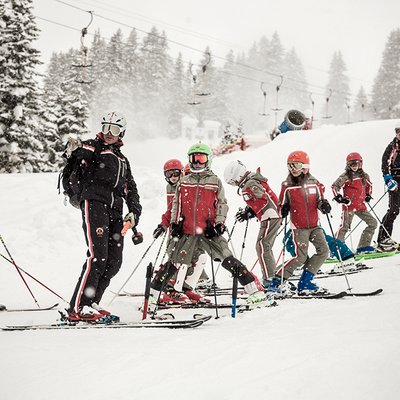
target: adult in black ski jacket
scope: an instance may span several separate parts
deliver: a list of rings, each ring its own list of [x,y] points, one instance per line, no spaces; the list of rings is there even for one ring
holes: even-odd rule
[[[122,141],[126,128],[125,118],[115,111],[102,118],[102,132],[94,139],[81,142],[77,139],[70,138],[67,145],[67,155],[74,154],[86,170],[83,176],[83,181],[80,206],[82,212],[83,228],[88,249],[86,260],[71,300],[68,316],[71,321],[88,320],[94,321],[110,313],[99,306],[102,297],[111,280],[118,272],[122,264],[123,242],[122,228],[124,222],[129,221],[131,227],[137,226],[142,209],[136,185],[132,175],[129,162],[121,151]],[[122,218],[124,200],[128,208],[128,214]]]
[[[388,251],[397,250],[398,245],[391,237],[393,229],[393,225],[399,213],[400,207],[400,193],[399,189],[400,181],[400,122],[395,127],[396,137],[389,143],[384,152],[382,158],[382,169],[383,177],[389,193],[389,206],[387,212],[382,220],[382,224],[380,227],[378,237],[378,250],[383,251]]]

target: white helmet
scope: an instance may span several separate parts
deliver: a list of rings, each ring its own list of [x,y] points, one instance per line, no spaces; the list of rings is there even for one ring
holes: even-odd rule
[[[246,167],[241,161],[237,160],[230,162],[226,167],[224,173],[224,178],[227,183],[234,186],[238,186],[240,182],[241,182],[247,171],[246,172]]]
[[[114,111],[113,112],[109,112],[107,115],[103,116],[101,123],[102,126],[106,124],[115,125],[119,127],[120,128],[120,132],[119,137],[121,138],[124,136],[126,129],[127,124],[125,118],[122,114],[121,114]]]

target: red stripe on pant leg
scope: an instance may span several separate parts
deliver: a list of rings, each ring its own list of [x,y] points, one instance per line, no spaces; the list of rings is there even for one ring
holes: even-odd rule
[[[88,241],[88,247],[90,255],[86,261],[86,269],[82,277],[80,286],[77,295],[74,307],[75,312],[78,312],[82,295],[87,281],[88,276],[91,270],[92,263],[93,257],[94,259],[93,242],[91,236],[90,224],[89,217],[89,204],[88,200],[85,200],[85,215],[86,233]]]

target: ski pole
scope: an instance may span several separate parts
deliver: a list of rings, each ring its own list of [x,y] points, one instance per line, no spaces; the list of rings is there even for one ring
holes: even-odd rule
[[[14,260],[3,239],[2,235],[0,235],[0,240],[2,243],[12,263],[16,269],[16,270],[24,283],[29,292],[34,300],[35,304],[40,308],[40,306],[34,295],[26,281],[18,267]]]
[[[236,317],[237,304],[238,284],[238,265],[236,265],[234,271],[233,277],[232,296],[232,302],[231,313],[232,319]],[[240,263],[242,260],[243,252],[245,247],[245,243],[247,235],[248,225],[249,220],[246,220],[246,225],[243,242],[242,245],[242,249],[240,257]]]
[[[231,247],[232,252],[235,257],[236,257],[236,255],[232,240],[232,236],[236,225],[237,224],[237,220],[235,220],[234,224],[230,233],[228,231],[228,245],[232,246]],[[216,272],[217,273],[218,271],[218,267]]]
[[[148,306],[150,294],[150,288],[151,280],[153,272],[153,266],[151,261],[147,267],[146,273],[146,277],[145,292],[143,309],[142,320],[144,320],[147,318]]]
[[[286,236],[287,236],[287,216],[285,216],[284,223],[283,232],[284,230],[284,238],[282,252],[282,260],[281,279],[281,285],[283,285],[284,275],[284,271],[285,253],[286,243],[288,239]],[[292,234],[293,236],[293,233]]]
[[[383,223],[377,215],[373,209],[369,204],[368,201],[367,203],[369,207],[371,212],[372,212],[379,223],[380,225],[386,233],[391,240],[391,236],[386,228]]]
[[[246,220],[246,224],[244,236],[242,244],[241,254],[240,255],[240,261],[242,260],[243,252],[244,252],[245,244],[247,236],[248,226],[248,220]]]
[[[219,317],[218,310],[218,306],[216,290],[216,286],[215,275],[213,258],[212,251],[211,239],[209,239],[209,244],[211,263],[212,276],[213,284],[214,297],[215,307],[215,311],[216,315],[215,319],[218,319]]]
[[[155,237],[149,246],[146,250],[136,266],[126,280],[121,287],[115,294],[109,303],[108,306],[110,306],[113,301],[114,301],[116,297],[118,297],[120,293],[125,286],[129,281],[134,274],[149,251],[155,242],[156,240],[156,238]]]
[[[17,268],[28,276],[46,289],[62,300],[66,303],[69,304],[69,302],[55,292],[37,279],[22,268],[18,266],[17,267]],[[10,263],[13,264],[13,262],[2,254],[0,252],[0,256]]]
[[[345,277],[348,288],[348,290],[351,294],[351,289],[348,278],[347,274],[344,267],[342,258],[338,244],[335,236],[333,230],[332,225],[330,219],[330,214],[326,214],[328,222],[333,239],[341,266],[342,268],[343,273]]]
[[[387,189],[384,193],[372,207],[371,210],[375,208],[378,204],[388,192],[388,190]],[[345,238],[345,241],[355,230],[363,221],[364,220],[360,220],[356,225]]]

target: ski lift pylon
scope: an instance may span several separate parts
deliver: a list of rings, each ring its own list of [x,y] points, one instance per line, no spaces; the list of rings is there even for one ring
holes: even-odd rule
[[[333,117],[329,115],[329,102],[332,95],[332,89],[329,89],[329,94],[326,98],[326,112],[325,116],[324,116],[321,118],[328,119]]]
[[[265,88],[264,89],[265,82],[261,82],[260,87],[261,91],[263,94],[264,99],[263,108],[263,112],[258,115],[264,116],[268,116],[270,115],[266,113],[266,104],[267,92]]]
[[[94,11],[87,11],[90,15],[90,21],[86,27],[82,28],[81,33],[80,41],[81,45],[80,47],[81,61],[78,65],[74,64],[73,67],[79,68],[81,69],[80,78],[82,79],[75,79],[76,82],[82,84],[90,84],[94,81],[88,81],[86,78],[86,68],[88,68],[92,67],[92,64],[88,64],[87,61],[88,48],[85,45],[84,41],[88,31],[89,26],[92,24],[93,20],[93,15]]]

